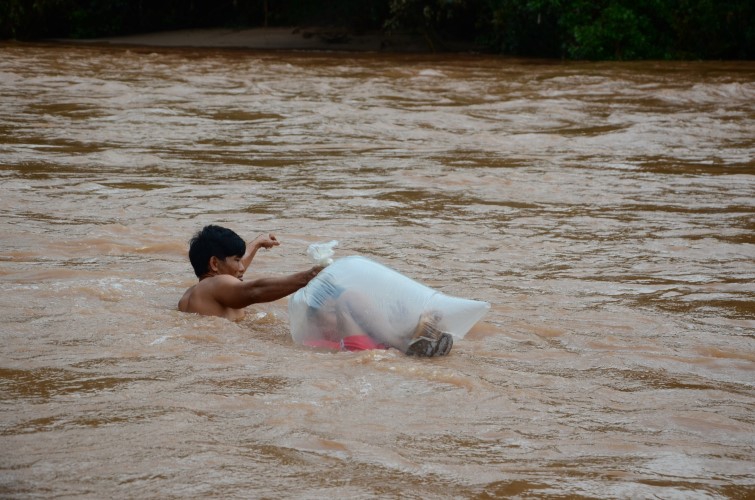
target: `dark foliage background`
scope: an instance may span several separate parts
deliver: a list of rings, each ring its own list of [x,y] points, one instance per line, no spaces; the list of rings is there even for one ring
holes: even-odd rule
[[[751,59],[755,54],[755,1],[748,0],[0,0],[0,38],[26,40],[45,38],[88,38],[184,28],[220,27],[303,26],[339,27],[356,31],[404,31],[422,34],[431,50],[445,50],[459,42],[474,43],[485,50],[508,55],[578,59]]]

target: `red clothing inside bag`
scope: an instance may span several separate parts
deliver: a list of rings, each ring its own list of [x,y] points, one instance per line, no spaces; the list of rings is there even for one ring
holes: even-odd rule
[[[383,344],[380,344],[370,337],[366,335],[355,335],[343,338],[340,342],[321,339],[304,341],[304,345],[309,347],[322,348],[336,350],[356,351],[376,349],[388,349],[389,347]]]

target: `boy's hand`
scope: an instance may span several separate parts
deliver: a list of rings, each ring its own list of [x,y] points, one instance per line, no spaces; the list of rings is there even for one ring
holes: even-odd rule
[[[258,248],[263,248],[268,249],[280,245],[274,234],[270,233],[267,235],[260,235],[253,240],[252,245]]]
[[[307,277],[307,282],[311,281],[311,280],[319,274],[324,268],[323,266],[313,266],[309,271]]]

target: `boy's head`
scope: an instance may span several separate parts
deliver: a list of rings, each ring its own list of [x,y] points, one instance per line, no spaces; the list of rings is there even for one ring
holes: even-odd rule
[[[234,256],[240,257],[244,255],[246,249],[246,245],[243,239],[232,230],[216,225],[207,225],[203,229],[196,233],[190,241],[189,254],[189,258],[196,276],[200,278],[209,272],[209,264],[210,258],[214,256],[221,260]]]

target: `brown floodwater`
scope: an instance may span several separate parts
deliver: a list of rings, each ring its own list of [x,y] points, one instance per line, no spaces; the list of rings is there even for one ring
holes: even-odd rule
[[[475,55],[404,55],[272,52],[7,44],[0,51],[0,496],[15,498],[714,498],[744,498],[755,494],[755,62],[572,63],[517,60]],[[280,275],[308,268],[307,244],[338,239],[337,256],[365,255],[450,295],[489,301],[493,307],[445,359],[416,359],[391,351],[335,353],[308,350],[291,342],[286,300],[252,306],[242,323],[178,313],[175,304],[194,279],[186,255],[189,236],[207,222],[228,225],[247,238],[273,231],[283,245],[258,255],[248,276]]]

